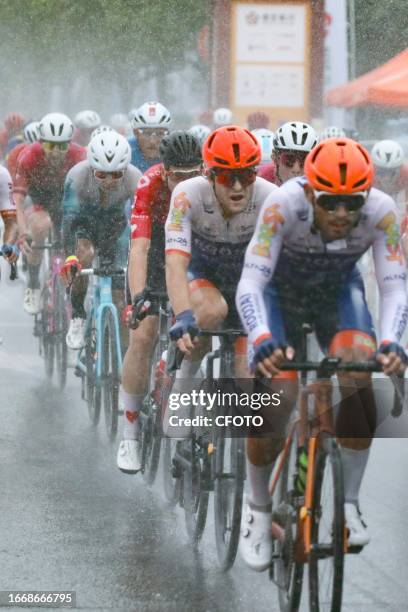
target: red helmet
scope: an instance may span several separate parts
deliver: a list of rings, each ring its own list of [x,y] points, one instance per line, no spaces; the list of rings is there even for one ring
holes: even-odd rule
[[[258,165],[261,160],[261,149],[257,139],[249,130],[238,126],[222,126],[214,131],[208,136],[203,145],[203,157],[205,164],[208,169],[214,168],[237,169],[251,167]]]
[[[256,111],[249,114],[247,118],[247,124],[249,130],[260,129],[264,128],[264,130],[268,128],[270,122],[269,117],[265,112],[261,111]]]
[[[374,177],[373,163],[367,150],[360,144],[350,138],[331,138],[321,142],[310,151],[305,160],[304,171],[309,183],[315,190],[338,194],[350,194],[368,190],[372,185]]]
[[[25,123],[25,118],[21,114],[15,113],[11,113],[5,117],[4,121],[4,125],[9,135],[15,135],[21,131]]]

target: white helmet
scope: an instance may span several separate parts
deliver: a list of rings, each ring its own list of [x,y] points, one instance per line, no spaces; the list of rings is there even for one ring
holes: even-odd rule
[[[127,134],[130,130],[131,127],[129,119],[127,115],[123,113],[114,113],[110,118],[109,123],[113,128],[121,133]]]
[[[233,115],[232,111],[228,108],[219,108],[214,111],[213,116],[213,122],[216,127],[219,127],[232,124],[233,120]]]
[[[27,143],[31,143],[35,142],[39,140],[39,126],[40,122],[38,121],[32,121],[25,125],[23,131],[24,139]]]
[[[158,102],[146,102],[137,109],[130,112],[131,125],[133,129],[146,127],[155,128],[168,127],[172,120],[170,112],[165,106]]]
[[[96,136],[101,133],[110,132],[115,132],[114,128],[108,125],[101,125],[95,129],[91,134],[90,140],[91,140]]]
[[[275,134],[273,141],[273,148],[276,150],[291,150],[309,152],[317,143],[317,135],[313,127],[306,123],[294,121],[296,122],[287,122],[280,127]]]
[[[130,146],[125,137],[112,130],[101,133],[92,138],[87,148],[87,157],[92,169],[107,172],[113,172],[126,169],[130,162],[131,156],[131,151]]]
[[[398,142],[391,140],[383,140],[376,142],[372,150],[371,155],[374,165],[381,168],[390,169],[394,169],[400,167],[404,161],[404,150]]]
[[[324,129],[320,134],[319,138],[319,142],[331,138],[342,138],[346,137],[346,133],[345,133],[344,129],[336,126],[329,126]]]
[[[42,118],[39,125],[39,139],[54,142],[66,142],[72,140],[74,129],[73,123],[67,115],[60,113],[49,113]]]
[[[252,134],[256,137],[261,147],[261,151],[262,155],[261,159],[262,163],[270,162],[273,149],[273,145],[274,133],[266,128],[260,128],[252,130]]]
[[[197,138],[200,143],[200,145],[202,145],[211,132],[211,129],[207,126],[203,124],[196,124],[191,127],[188,131],[188,132]]]
[[[77,114],[74,119],[74,123],[77,128],[81,130],[84,129],[95,129],[101,125],[101,119],[99,115],[95,111],[89,110],[85,110],[78,113]]]

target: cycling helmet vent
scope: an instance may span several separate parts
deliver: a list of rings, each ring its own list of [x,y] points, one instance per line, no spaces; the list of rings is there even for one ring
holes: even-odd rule
[[[340,181],[342,185],[345,185],[346,184],[347,176],[347,164],[343,163],[341,163],[339,164],[340,176]]]
[[[317,178],[318,182],[327,187],[333,187],[332,183],[326,180],[322,177],[320,176],[315,177]]]
[[[249,164],[253,163],[255,165],[259,163],[259,156],[257,153],[246,160],[246,163]]]
[[[233,147],[233,151],[236,162],[239,162],[240,160],[240,149],[239,144],[235,143],[231,146]]]
[[[355,183],[354,183],[353,187],[354,189],[364,185],[366,181],[365,176],[364,178],[360,180]]]
[[[222,165],[227,166],[229,165],[228,161],[217,157],[214,157],[214,161],[218,164]]]

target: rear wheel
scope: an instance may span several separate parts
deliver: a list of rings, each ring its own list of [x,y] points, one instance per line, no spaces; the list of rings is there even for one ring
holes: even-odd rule
[[[116,340],[115,320],[112,313],[109,309],[105,314],[102,328],[103,338],[103,361],[102,378],[103,400],[106,430],[109,440],[113,441],[117,434],[118,420],[119,386],[120,384],[118,358]]]
[[[51,380],[54,372],[54,357],[55,353],[54,346],[54,337],[53,333],[54,319],[53,320],[54,314],[50,302],[50,295],[48,287],[45,287],[42,293],[41,329],[42,352],[44,358],[45,372],[48,380]]]
[[[341,610],[343,584],[345,529],[344,506],[344,494],[343,475],[340,451],[335,440],[324,434],[320,439],[315,464],[312,516],[311,541],[312,549],[309,560],[309,585],[310,609],[314,612],[337,612]]]
[[[155,345],[150,365],[149,386],[144,405],[145,417],[142,430],[142,438],[143,478],[147,485],[152,485],[156,478],[159,464],[161,443],[161,403],[162,395],[157,383],[156,369],[161,357],[162,349],[161,343],[158,340]]]
[[[86,392],[88,412],[92,424],[96,426],[99,422],[101,406],[101,388],[96,386],[96,362],[97,358],[96,351],[96,332],[95,321],[93,318],[87,330],[85,341],[85,353],[86,375]]]
[[[206,467],[202,456],[202,450],[199,446],[195,438],[187,440],[184,440],[181,446],[181,451],[185,458],[189,463],[189,468],[183,468],[182,480],[183,486],[182,490],[183,502],[187,532],[192,543],[196,544],[201,538],[205,527],[208,507],[209,495],[209,491],[203,488]]]
[[[65,298],[65,290],[60,281],[57,278],[55,286],[55,296],[56,300],[54,318],[55,316],[55,348],[56,362],[57,384],[60,390],[64,389],[66,383],[67,369],[67,351],[66,336],[68,328],[68,323]]]
[[[173,464],[173,458],[177,444],[177,440],[167,437],[165,437],[162,442],[162,454],[163,476],[164,493],[166,500],[173,508],[178,502],[180,497],[181,483],[180,477],[175,477],[175,467]]]

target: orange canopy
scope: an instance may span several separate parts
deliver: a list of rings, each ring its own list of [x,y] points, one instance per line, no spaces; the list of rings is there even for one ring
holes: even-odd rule
[[[360,106],[372,104],[383,106],[408,107],[408,48],[381,66],[346,84],[328,91],[326,95],[326,104],[330,106],[349,107]]]

